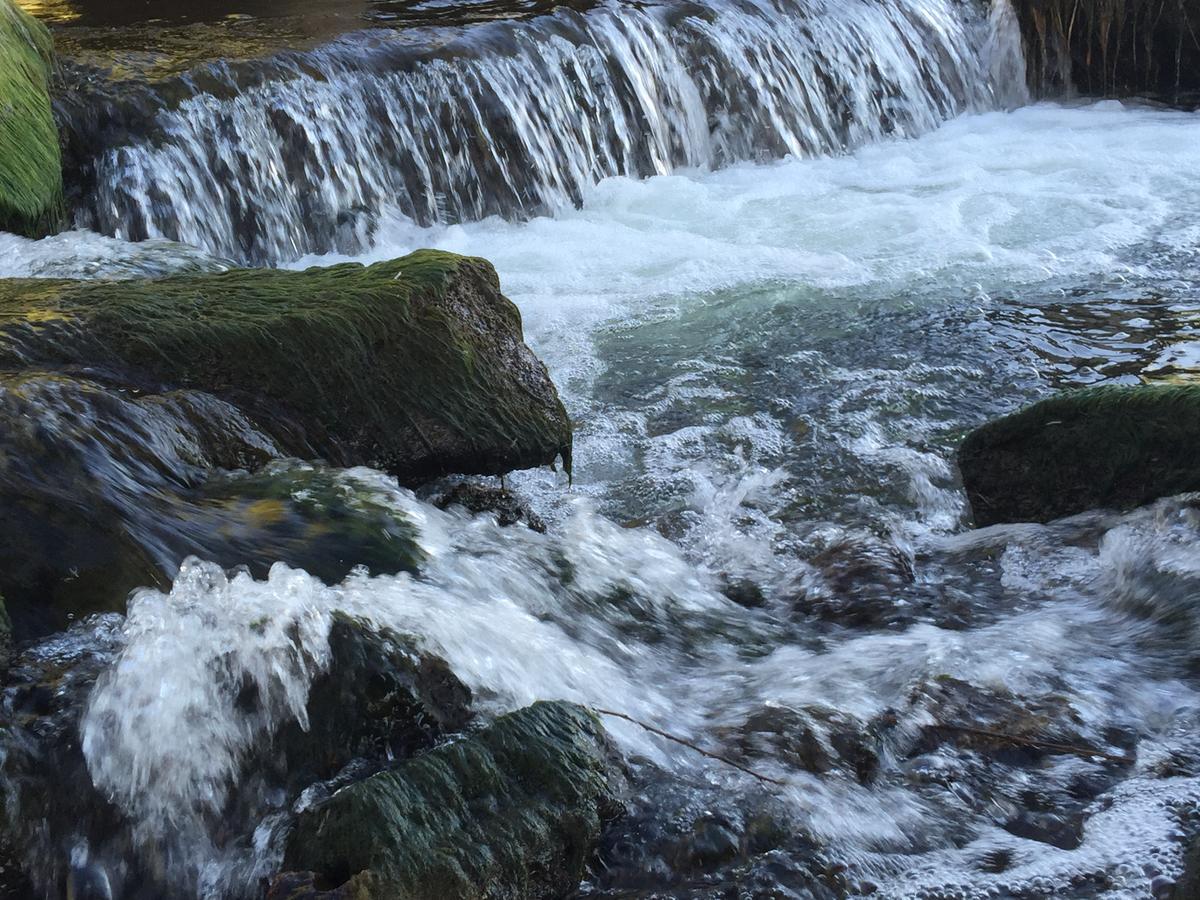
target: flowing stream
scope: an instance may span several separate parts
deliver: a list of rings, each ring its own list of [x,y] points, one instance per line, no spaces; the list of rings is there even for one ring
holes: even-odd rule
[[[103,88],[87,88],[65,105],[84,167],[76,231],[37,243],[3,235],[2,275],[116,277],[247,263],[295,266],[388,259],[428,245],[491,259],[576,423],[575,480],[543,470],[508,479],[551,525],[546,535],[435,507],[370,469],[333,473],[409,520],[428,559],[416,575],[352,576],[336,587],[280,565],[263,581],[190,560],[169,593],[136,593],[126,616],[89,619],[31,653],[92,655],[101,671],[82,724],[91,778],[135,823],[145,846],[166,847],[180,890],[208,897],[247,895],[276,868],[289,809],[273,808],[250,834],[216,837],[210,819],[227,805],[241,757],[274,726],[302,715],[309,682],[325,663],[330,615],[340,609],[420,637],[496,712],[555,697],[628,713],[786,783],[775,788],[617,719],[607,723],[632,768],[635,798],[583,896],[1163,897],[1178,874],[1200,810],[1200,505],[1184,496],[1126,515],[1092,513],[1059,523],[970,530],[952,456],[964,432],[987,419],[1072,385],[1193,377],[1200,364],[1200,115],[1129,103],[1029,104],[1012,10],[947,0],[749,0],[706,8],[677,4],[568,6],[528,18],[355,33],[312,51],[143,82],[130,100],[111,102],[104,133],[81,111]],[[980,755],[954,726],[1003,729],[1032,716],[1084,753]],[[258,685],[269,713],[250,722],[229,699],[248,680]],[[736,852],[764,810],[780,825],[765,852]],[[104,847],[78,846],[78,856],[117,871]]]

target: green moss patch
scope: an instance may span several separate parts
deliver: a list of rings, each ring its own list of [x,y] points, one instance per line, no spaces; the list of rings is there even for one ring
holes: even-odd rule
[[[1159,384],[1142,386],[1106,386],[1082,390],[1047,400],[971,432],[959,450],[959,465],[977,526],[1018,521],[1047,521],[1095,508],[1133,508],[1165,496],[1200,490],[1200,384]]]
[[[245,270],[135,282],[12,281],[0,283],[0,370],[36,367],[69,374],[76,372],[123,389],[150,392],[182,388],[206,391],[233,403],[273,436],[288,454],[346,465],[371,464],[412,482],[444,473],[494,474],[553,462],[559,454],[570,464],[571,430],[566,414],[544,367],[523,343],[519,311],[500,292],[496,274],[488,262],[434,251],[420,251],[405,258],[366,267],[350,264],[300,272]]]
[[[37,238],[57,229],[63,219],[63,187],[59,139],[51,108],[49,85],[53,63],[53,42],[47,29],[8,0],[0,0],[0,230]]]
[[[396,900],[514,898],[530,899],[569,896],[583,876],[585,865],[598,841],[603,823],[621,810],[613,787],[617,777],[602,726],[587,710],[571,704],[542,702],[502,718],[472,738],[443,747],[338,791],[327,802],[303,814],[288,842],[285,864],[291,870],[315,872],[319,883],[343,886],[338,896],[366,896]]]

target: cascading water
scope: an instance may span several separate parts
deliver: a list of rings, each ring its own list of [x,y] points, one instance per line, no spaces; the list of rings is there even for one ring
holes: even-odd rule
[[[152,92],[147,123],[122,131],[105,120],[105,145],[77,162],[95,181],[79,212],[79,224],[130,240],[168,238],[251,263],[284,263],[309,253],[358,251],[369,245],[380,211],[393,208],[423,224],[550,214],[578,203],[586,190],[605,177],[659,175],[682,169],[711,169],[737,161],[842,152],[881,138],[923,134],[951,116],[1020,99],[1023,82],[1003,79],[1020,36],[1011,17],[993,13],[990,24],[976,5],[949,0],[782,0],[711,6],[605,4],[583,12],[565,9],[529,22],[500,22],[428,38],[437,51],[421,50],[414,34],[365,33],[319,51],[273,60],[261,70],[215,65],[196,86],[192,77],[161,92],[192,95],[168,103]],[[123,103],[84,90],[66,104],[84,156],[93,150],[96,107]]]
[[[305,264],[395,257],[423,245],[491,258],[576,421],[575,486],[550,471],[511,476],[550,526],[548,535],[431,505],[378,472],[280,462],[266,472],[299,504],[321,488],[387,510],[417,545],[411,572],[332,579],[278,565],[266,576],[192,559],[169,590],[137,592],[124,616],[92,617],[19,655],[0,698],[8,725],[1,781],[46,894],[68,877],[104,883],[114,896],[256,897],[282,861],[282,841],[299,813],[343,781],[292,786],[261,761],[280,729],[305,720],[310,689],[330,664],[332,621],[345,613],[407,635],[451,665],[484,717],[556,697],[624,712],[785,783],[772,786],[617,719],[606,722],[632,769],[629,814],[606,835],[584,897],[1164,898],[1171,889],[1200,810],[1200,697],[1194,650],[1200,592],[1200,516],[1193,496],[1126,514],[1090,513],[1062,523],[968,530],[952,454],[966,428],[1065,386],[1193,376],[1200,364],[1200,115],[1110,104],[997,111],[1024,99],[1024,63],[1011,7],[940,0],[784,0],[723,5],[595,6],[447,31],[355,34],[316,52],[211,68],[106,107],[107,131],[73,98],[75,147],[93,147],[81,222],[119,236],[182,239],[133,245],[85,231],[37,242],[5,237],[4,275],[124,277],[229,265],[215,256]],[[224,526],[209,505],[239,473],[200,486],[185,431],[171,477],[146,478],[136,453],[105,444],[126,526],[178,497],[159,483],[187,481],[187,538]],[[59,431],[64,450],[94,460],[94,430],[85,422]],[[131,444],[159,411],[123,397]],[[992,742],[987,733],[1051,735],[1058,750]],[[104,799],[79,817],[72,789]],[[19,399],[58,391],[36,382]]]

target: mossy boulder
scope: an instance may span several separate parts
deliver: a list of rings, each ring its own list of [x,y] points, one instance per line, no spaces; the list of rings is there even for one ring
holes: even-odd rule
[[[1091,96],[1150,95],[1169,100],[1184,100],[1200,91],[1200,4],[1187,0],[1015,0],[1026,47],[1030,87],[1041,96],[1059,94],[1072,89]]]
[[[959,467],[977,526],[1024,521],[1045,522],[1097,508],[1131,509],[1165,496],[1200,490],[1200,384],[1167,384],[1136,386],[1108,386],[1086,389],[1055,397],[988,424],[969,434],[958,452]]]
[[[319,897],[318,888],[336,889],[332,896],[400,900],[535,899],[565,897],[577,888],[606,821],[621,812],[617,791],[618,774],[609,744],[599,721],[587,710],[565,702],[542,702],[502,718],[476,736],[444,747],[340,790],[322,804],[303,813],[287,843],[284,866],[290,871],[316,873],[309,881],[285,874],[276,881],[273,897]]]
[[[264,574],[273,562],[286,561],[334,584],[359,564],[376,574],[415,570],[420,561],[414,531],[383,486],[367,487],[328,466],[276,461],[281,457],[322,458],[337,466],[370,465],[412,482],[443,473],[497,473],[571,457],[571,426],[544,367],[523,343],[519,312],[500,292],[494,270],[485,261],[421,251],[403,259],[368,267],[348,265],[302,272],[242,271],[127,282],[0,280],[0,582],[21,640],[65,626],[73,614],[122,609],[129,590],[141,586],[165,587],[188,555]]]
[[[49,86],[54,59],[53,42],[47,29],[9,0],[0,0],[0,230],[37,238],[57,229],[63,218],[63,183],[59,139],[52,113]]]
[[[349,264],[304,271],[244,270],[134,282],[15,281],[0,282],[0,370],[47,370],[62,374],[80,374],[128,392],[155,393],[179,389],[201,390],[233,403],[292,456],[324,459],[338,465],[370,465],[412,482],[447,473],[494,474],[551,463],[559,456],[570,466],[571,430],[565,411],[544,367],[523,342],[520,311],[501,294],[497,274],[488,262],[435,251],[420,251],[402,259],[368,266]]]

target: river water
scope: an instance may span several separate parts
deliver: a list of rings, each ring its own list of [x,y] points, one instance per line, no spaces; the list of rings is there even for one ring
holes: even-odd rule
[[[122,199],[79,206],[82,230],[37,243],[6,237],[3,274],[111,276],[225,265],[224,257],[292,266],[387,259],[428,245],[491,259],[576,422],[575,481],[545,470],[508,478],[551,525],[546,536],[432,506],[369,469],[338,473],[414,523],[429,560],[418,576],[352,577],[335,588],[279,565],[265,582],[189,562],[169,595],[147,590],[131,599],[127,618],[80,623],[66,640],[109,653],[83,723],[90,775],[139,826],[142,842],[176,847],[177,882],[200,896],[243,892],[276,866],[283,807],[239,840],[215,839],[202,812],[223,808],[241,755],[263,734],[226,701],[248,677],[263,687],[276,723],[300,714],[335,609],[421,636],[495,713],[553,697],[628,713],[785,783],[771,786],[617,719],[608,723],[635,774],[630,816],[607,838],[585,896],[1163,897],[1177,874],[1200,807],[1200,693],[1195,645],[1200,613],[1200,505],[1181,497],[1124,516],[1097,512],[1059,523],[971,529],[952,456],[965,430],[1051,392],[1091,383],[1195,378],[1200,361],[1200,114],[1118,102],[1025,103],[1005,9],[973,15],[964,4],[912,0],[816,21],[820,5],[748,6],[731,19],[687,19],[609,7],[524,23],[501,22],[464,52],[397,72],[276,82],[221,98],[200,92],[163,111],[153,141],[136,136],[96,157],[97,196]],[[385,119],[403,131],[429,119],[388,118],[437,96],[458,111],[506,154],[480,183],[470,179],[475,153],[380,157]],[[397,105],[373,109],[353,132],[320,117],[304,120],[328,158],[304,157],[303,176],[324,179],[311,205],[271,164],[270,109],[301,119],[309,105],[376,97],[378,76]],[[824,58],[852,65],[864,33],[876,52],[847,79],[859,106],[728,104],[715,120],[711,95],[742,52],[758,97],[791,98]],[[553,86],[563,65],[591,65],[593,95],[534,93],[543,106],[469,109],[470,79],[494,65]],[[191,180],[215,151],[196,149],[205,111],[231,130],[218,155],[261,149],[255,165],[179,192],[161,179]],[[1035,720],[1077,752],[980,751],[984,733]],[[777,15],[821,53],[780,56],[778,37],[750,32]],[[331,231],[306,214],[345,208],[357,211]],[[256,226],[228,217],[232,184]],[[602,109],[606,139],[579,137]],[[312,666],[285,665],[295,640]],[[349,159],[361,177],[353,186],[336,176]],[[500,39],[516,41],[508,56],[487,55]],[[749,852],[763,815],[775,824]],[[898,91],[881,118],[882,84]]]

